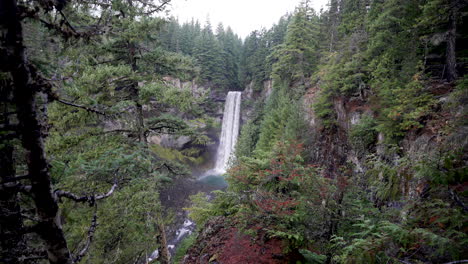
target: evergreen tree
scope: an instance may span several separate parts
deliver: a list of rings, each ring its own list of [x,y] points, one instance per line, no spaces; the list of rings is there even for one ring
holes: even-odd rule
[[[285,41],[282,45],[277,46],[272,55],[272,59],[275,61],[273,65],[273,78],[276,78],[280,80],[290,80],[291,84],[299,81],[303,86],[306,78],[310,76],[318,63],[318,50],[319,46],[318,39],[318,18],[313,9],[309,9],[305,3],[297,9],[288,28]]]
[[[254,88],[258,90],[262,88],[263,84],[263,81],[269,79],[269,74],[266,67],[266,59],[269,53],[266,39],[264,38],[265,32],[254,31],[245,39],[242,53],[241,58],[241,68],[242,70],[240,74],[242,82],[244,86],[253,81],[254,83]]]
[[[456,48],[457,40],[461,37],[457,30],[463,22],[463,19],[466,15],[467,4],[466,1],[450,0],[429,0],[424,2],[422,9],[422,14],[419,25],[423,28],[423,31],[426,38],[435,36],[436,35],[444,35],[445,37],[446,48],[445,55],[445,61],[446,69],[444,78],[447,78],[448,81],[453,81],[457,79],[458,75]]]
[[[194,52],[194,56],[201,68],[200,77],[201,81],[210,83],[215,87],[223,88],[223,77],[222,68],[223,70],[222,51],[220,45],[213,33],[209,21],[207,23],[199,36],[195,40]]]

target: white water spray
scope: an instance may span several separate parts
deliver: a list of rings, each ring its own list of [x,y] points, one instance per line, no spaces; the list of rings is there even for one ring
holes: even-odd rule
[[[217,157],[215,166],[214,171],[221,173],[225,173],[228,167],[228,163],[236,144],[239,131],[240,116],[241,92],[234,91],[230,91],[227,95],[225,105],[222,126],[222,130],[220,139],[220,143],[217,152]]]

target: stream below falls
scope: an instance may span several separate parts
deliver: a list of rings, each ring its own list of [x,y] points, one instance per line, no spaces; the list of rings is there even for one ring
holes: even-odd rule
[[[178,179],[167,189],[161,192],[160,196],[161,202],[168,212],[174,213],[174,221],[171,225],[167,226],[166,233],[169,252],[173,257],[181,242],[195,230],[196,226],[194,222],[188,217],[188,212],[183,209],[191,205],[189,197],[203,191],[208,196],[212,196],[211,191],[220,190],[227,188],[227,183],[222,175],[218,174],[212,174],[210,171],[195,179],[188,180],[186,179]],[[151,255],[149,259],[150,261],[157,258],[158,252],[156,249]]]

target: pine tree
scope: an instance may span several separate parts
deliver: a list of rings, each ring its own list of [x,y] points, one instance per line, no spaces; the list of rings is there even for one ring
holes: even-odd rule
[[[199,36],[195,39],[194,56],[201,68],[200,74],[200,78],[202,82],[207,82],[214,86],[222,89],[223,85],[223,75],[222,71],[223,67],[222,55],[222,51],[220,46],[212,31],[211,26],[209,22],[207,23]]]
[[[463,20],[466,16],[466,8],[468,5],[466,1],[450,0],[430,0],[423,3],[422,8],[422,13],[419,24],[423,29],[424,36],[428,39],[439,34],[445,36],[446,49],[445,54],[445,63],[444,70],[445,76],[441,76],[449,81],[453,81],[458,78],[457,57],[456,53],[457,49],[456,45],[457,41],[460,37],[457,30],[463,24]]]
[[[290,80],[291,84],[299,81],[302,85],[305,83],[305,79],[311,75],[318,63],[318,52],[319,44],[318,39],[319,35],[318,26],[318,18],[313,9],[309,9],[305,3],[297,9],[289,25],[284,43],[276,47],[275,51],[271,56],[274,61],[273,68],[273,78],[276,78],[280,80]]]

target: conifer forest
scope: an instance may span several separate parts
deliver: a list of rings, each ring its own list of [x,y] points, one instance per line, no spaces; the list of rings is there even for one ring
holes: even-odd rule
[[[260,28],[243,37],[228,24],[179,19],[170,14],[171,0],[0,0],[0,264],[46,263],[57,264],[144,264],[148,263],[223,264],[345,264],[380,263],[385,264],[468,263],[468,59],[468,2],[464,0],[330,0],[322,10],[312,8],[312,0],[303,0],[268,27]],[[259,14],[270,12],[267,5]]]

